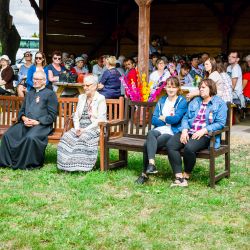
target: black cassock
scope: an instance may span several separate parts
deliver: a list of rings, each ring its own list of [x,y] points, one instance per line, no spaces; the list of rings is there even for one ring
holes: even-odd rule
[[[57,114],[58,102],[55,93],[49,89],[45,88],[37,92],[34,89],[27,93],[23,104],[18,115],[18,123],[9,128],[3,136],[2,138],[0,150],[0,167],[10,167],[14,169],[26,169],[43,166],[45,151],[48,141],[48,136],[51,132],[53,123],[56,118]],[[31,119],[34,119],[40,122],[40,124],[32,127],[26,127],[21,118],[23,115]]]

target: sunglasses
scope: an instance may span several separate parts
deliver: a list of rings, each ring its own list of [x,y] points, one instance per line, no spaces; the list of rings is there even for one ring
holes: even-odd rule
[[[42,60],[44,58],[40,57],[35,57],[36,60]]]
[[[61,57],[53,57],[54,60],[61,60]]]
[[[30,54],[25,54],[24,57],[29,57],[33,55]]]

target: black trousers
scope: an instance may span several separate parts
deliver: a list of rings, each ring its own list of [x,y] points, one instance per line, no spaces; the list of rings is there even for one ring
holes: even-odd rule
[[[167,143],[167,149],[169,161],[171,166],[174,173],[174,174],[181,173],[182,173],[182,161],[180,153],[180,149],[184,148],[184,154],[183,158],[184,164],[184,171],[187,173],[191,173],[195,165],[196,161],[196,152],[203,149],[207,148],[209,145],[210,140],[209,138],[204,136],[202,137],[198,140],[191,139],[191,134],[189,140],[187,144],[180,143],[180,139],[181,133],[176,133]]]
[[[144,168],[143,172],[145,173],[148,165],[149,159],[155,159],[155,155],[157,151],[157,150],[161,149],[165,147],[166,149],[166,145],[168,141],[172,136],[173,135],[165,134],[161,134],[159,131],[155,130],[150,130],[147,135],[147,138],[145,144],[144,142],[143,158]]]

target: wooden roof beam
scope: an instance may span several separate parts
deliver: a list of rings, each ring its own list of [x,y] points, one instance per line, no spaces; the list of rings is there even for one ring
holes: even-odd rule
[[[40,21],[42,17],[42,12],[38,5],[37,4],[35,0],[29,0],[30,3],[32,8],[35,10],[36,16],[37,16]]]

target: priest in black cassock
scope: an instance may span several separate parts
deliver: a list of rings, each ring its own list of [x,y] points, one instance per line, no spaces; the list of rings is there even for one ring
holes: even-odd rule
[[[10,167],[14,169],[31,169],[43,166],[45,151],[48,141],[48,136],[52,130],[52,125],[56,118],[57,114],[58,101],[54,92],[46,87],[46,74],[42,71],[36,71],[33,76],[33,89],[27,93],[18,115],[18,123],[9,128],[3,136],[1,141],[0,154],[0,167]]]

